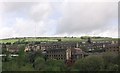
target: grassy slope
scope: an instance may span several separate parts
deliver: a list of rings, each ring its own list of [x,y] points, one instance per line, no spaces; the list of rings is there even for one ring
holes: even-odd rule
[[[62,37],[47,37],[45,38],[26,38],[25,41],[50,41],[50,42],[52,41],[56,42],[58,38],[59,40],[61,38],[63,42],[64,41],[87,41],[85,39],[81,39],[80,37],[73,38],[69,37],[66,38]],[[23,40],[23,38],[18,38],[20,39],[16,38],[18,39],[8,39],[0,40],[0,43],[5,43],[9,42],[13,43],[19,40]],[[92,41],[103,41],[112,40],[116,40],[118,39],[105,38],[101,38],[97,39],[92,39]]]

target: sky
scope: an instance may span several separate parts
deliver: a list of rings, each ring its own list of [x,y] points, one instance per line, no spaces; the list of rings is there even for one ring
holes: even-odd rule
[[[50,1],[46,0],[26,0],[22,1],[8,0],[1,0],[0,3],[0,39],[6,38],[21,37],[56,37],[63,36],[61,37],[67,36],[69,37],[74,36],[78,37],[83,36],[95,36],[110,37],[117,38],[118,36],[118,1],[120,0],[58,0],[60,1],[54,0]]]

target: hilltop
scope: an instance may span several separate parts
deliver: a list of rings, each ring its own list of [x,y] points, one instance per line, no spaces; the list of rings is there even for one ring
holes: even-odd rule
[[[22,42],[55,42],[59,41],[66,42],[66,41],[69,42],[67,41],[72,42],[79,42],[86,41],[89,37],[93,40],[91,41],[107,41],[114,40],[118,40],[118,38],[104,37],[93,37],[87,36],[75,37],[71,36],[73,37],[68,37],[64,36],[66,37],[20,37],[12,38],[0,39],[0,43],[9,43]]]

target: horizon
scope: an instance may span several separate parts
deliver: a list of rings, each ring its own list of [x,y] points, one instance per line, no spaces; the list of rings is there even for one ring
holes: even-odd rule
[[[29,36],[31,37],[13,37],[0,39],[0,40],[13,39],[17,39],[30,38],[75,38],[88,37],[92,38],[96,37],[105,38],[118,39],[120,38],[107,37],[97,36],[51,36],[43,37],[41,36],[39,37],[40,36],[36,37],[32,36],[34,37]]]

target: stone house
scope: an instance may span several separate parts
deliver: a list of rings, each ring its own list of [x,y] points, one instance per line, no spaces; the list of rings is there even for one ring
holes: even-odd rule
[[[117,44],[109,44],[105,46],[104,51],[107,52],[112,52],[119,53],[120,51],[120,46]]]

